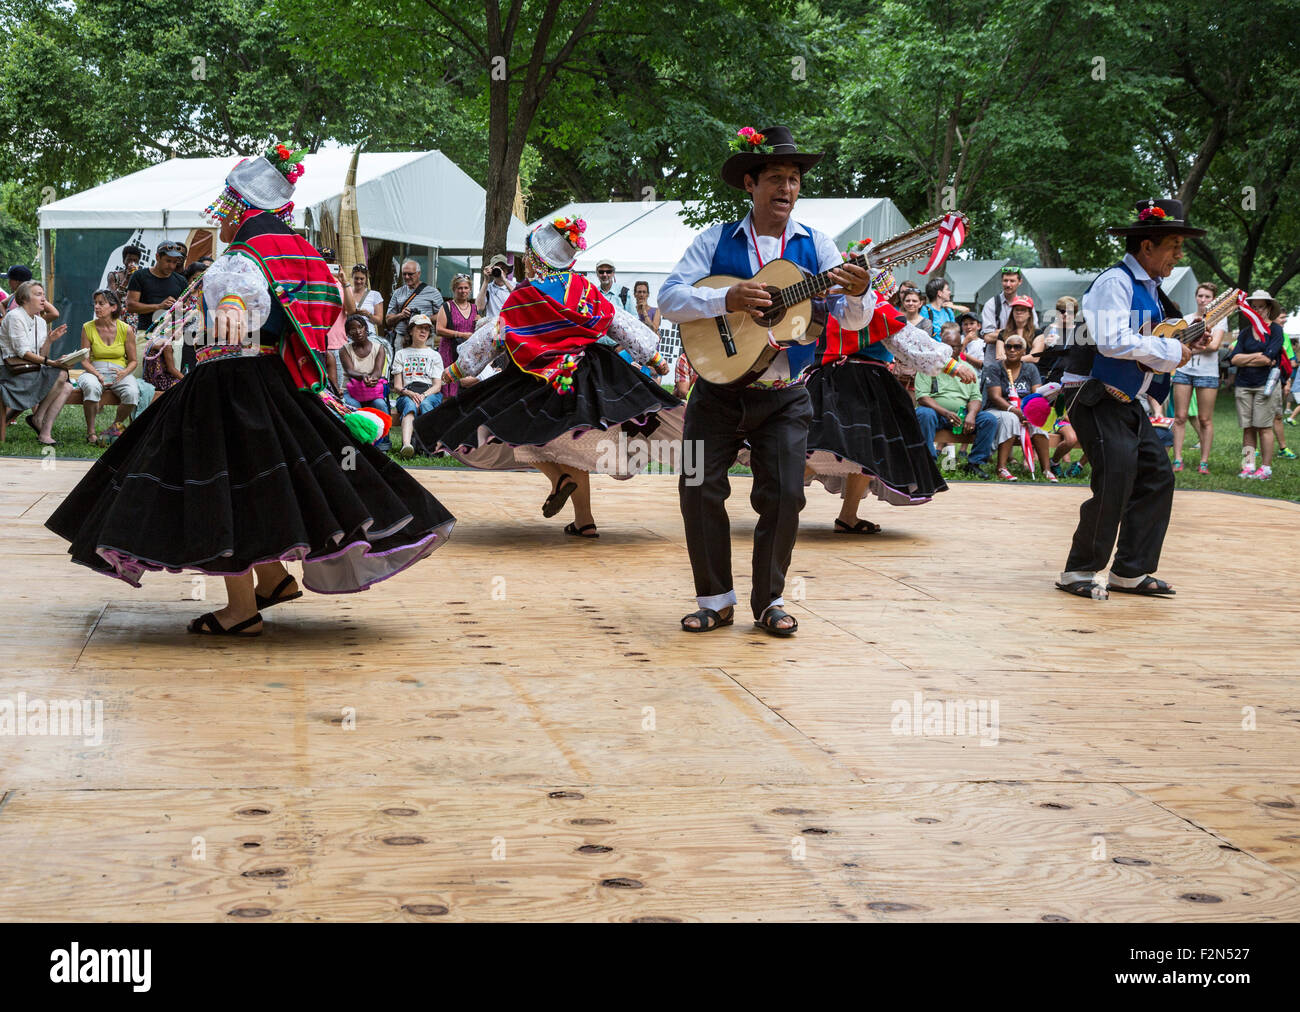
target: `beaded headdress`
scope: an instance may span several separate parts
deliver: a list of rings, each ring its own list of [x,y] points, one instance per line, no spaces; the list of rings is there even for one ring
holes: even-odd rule
[[[287,146],[277,143],[270,146],[262,155],[241,160],[227,177],[225,190],[205,209],[205,217],[214,222],[240,217],[251,208],[269,211],[288,224],[292,223],[293,206],[292,197],[297,180],[306,171],[301,163],[306,150],[291,151]]]

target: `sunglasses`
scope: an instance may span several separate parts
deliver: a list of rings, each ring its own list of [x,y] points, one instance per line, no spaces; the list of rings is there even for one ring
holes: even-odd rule
[[[368,267],[364,264],[357,264],[352,267],[352,273],[364,273],[368,274]]]
[[[598,269],[598,275],[611,275],[615,272],[613,270],[603,269]]]
[[[1006,343],[1004,348],[1008,351],[1014,350],[1025,351],[1026,345],[1022,343]]]

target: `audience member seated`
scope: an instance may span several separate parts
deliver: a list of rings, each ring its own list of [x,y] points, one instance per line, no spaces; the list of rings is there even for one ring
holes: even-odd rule
[[[94,319],[83,324],[81,347],[89,350],[90,354],[82,363],[83,371],[76,383],[85,416],[87,442],[94,444],[99,441],[96,431],[96,420],[106,387],[116,396],[118,406],[115,420],[103,436],[110,442],[118,437],[140,401],[140,390],[134,375],[137,362],[136,330],[120,319],[122,309],[117,294],[105,288],[93,294]]]
[[[411,343],[397,352],[392,366],[393,392],[397,397],[394,417],[400,419],[400,431],[402,440],[401,455],[406,458],[414,456],[415,450],[412,444],[413,429],[415,417],[431,411],[441,403],[442,397],[440,392],[443,369],[441,358],[437,350],[428,345],[433,329],[432,321],[427,315],[417,314],[409,319],[408,334]]]
[[[986,366],[983,377],[986,409],[990,407],[1000,412],[1000,429],[995,438],[998,444],[997,476],[1004,481],[1016,480],[1009,470],[1010,454],[1017,441],[1006,442],[1004,438],[1007,432],[1014,428],[1014,436],[1019,437],[1027,427],[1030,433],[1032,446],[1046,478],[1055,483],[1058,476],[1050,469],[1048,433],[1027,421],[1021,408],[1022,400],[1040,387],[1042,382],[1036,366],[1022,361],[1027,345],[1023,337],[1014,333],[1004,340],[1006,359]]]
[[[66,323],[50,331],[42,314],[47,304],[43,287],[39,282],[27,281],[19,285],[12,297],[10,309],[0,321],[0,353],[5,361],[0,366],[0,399],[6,412],[6,423],[13,421],[26,409],[33,409],[26,422],[36,431],[40,444],[48,446],[56,445],[51,429],[60,410],[73,391],[66,371],[49,365],[48,358],[52,343],[67,331]]]
[[[355,312],[346,319],[345,330],[349,343],[340,350],[340,363],[342,367],[344,386],[343,401],[354,408],[371,407],[389,414],[389,406],[384,393],[384,382],[388,372],[388,358],[386,348],[370,334],[367,315]],[[376,447],[386,452],[390,447],[389,437],[384,436],[375,443]]]
[[[986,343],[981,335],[979,318],[973,313],[965,312],[960,315],[956,321],[960,329],[961,337],[961,351],[962,359],[969,364],[978,372],[982,371],[985,364],[985,347]]]
[[[990,459],[998,426],[997,418],[981,411],[981,397],[978,381],[964,382],[955,375],[941,373],[932,377],[922,376],[917,378],[918,405],[916,409],[917,419],[933,456],[937,457],[936,435],[939,431],[941,422],[947,434],[943,442],[972,442],[973,446],[961,468],[965,473],[981,478],[989,477],[983,469]],[[955,325],[945,324],[945,342],[957,352],[959,341]]]

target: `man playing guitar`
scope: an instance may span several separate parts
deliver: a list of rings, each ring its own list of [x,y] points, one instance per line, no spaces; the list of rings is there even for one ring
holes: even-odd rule
[[[804,502],[803,475],[811,407],[800,376],[812,360],[814,335],[809,333],[801,344],[782,351],[763,374],[745,386],[722,386],[699,378],[688,401],[683,439],[695,441],[698,475],[681,477],[679,491],[699,610],[681,619],[686,632],[701,632],[732,624],[737,599],[732,578],[729,522],[725,503],[731,491],[727,473],[744,441],[750,443],[753,478],[751,504],[758,514],[754,537],[752,607],[756,625],[775,636],[793,635],[798,622],[783,610],[783,587]],[[865,298],[871,279],[866,268],[844,263],[831,237],[796,222],[791,215],[800,192],[803,173],[822,159],[822,153],[799,152],[787,127],[775,126],[758,133],[747,127],[738,133],[742,150],[728,158],[721,171],[723,181],[750,194],[752,209],[741,221],[714,226],[697,237],[659,291],[662,316],[677,323],[745,311],[760,321],[773,304],[768,289],[755,281],[742,281],[724,289],[694,286],[696,281],[717,274],[752,279],[764,264],[782,256],[810,275],[830,271],[838,287],[828,293],[827,308],[847,330],[866,329],[875,301]]]

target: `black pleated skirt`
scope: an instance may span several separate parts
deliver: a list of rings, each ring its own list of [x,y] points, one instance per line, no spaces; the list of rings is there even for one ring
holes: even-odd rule
[[[619,429],[630,439],[650,437],[661,426],[661,414],[685,412],[681,402],[605,345],[593,344],[585,348],[568,392],[562,394],[538,377],[524,372],[508,359],[503,371],[467,389],[462,384],[459,394],[416,420],[415,433],[428,452],[446,451],[475,466],[493,468],[529,466],[543,460],[594,471],[609,471],[600,465],[599,436]],[[681,425],[667,426],[679,438]],[[614,469],[615,477],[630,476]]]
[[[870,490],[879,498],[894,505],[912,505],[927,502],[934,494],[947,489],[920,430],[913,404],[904,388],[884,366],[853,359],[814,370],[805,382],[812,401],[814,417],[808,436],[808,459],[817,479],[831,492],[842,492],[844,476],[855,473],[871,475]]]
[[[201,364],[144,412],[94,465],[45,524],[68,542],[72,560],[137,586],[144,571],[187,571],[234,576],[269,561],[303,561],[303,586],[320,593],[359,592],[428,556],[448,538],[455,522],[450,513],[401,466],[371,446],[358,444],[335,414],[316,395],[297,390],[278,355],[228,357]]]

